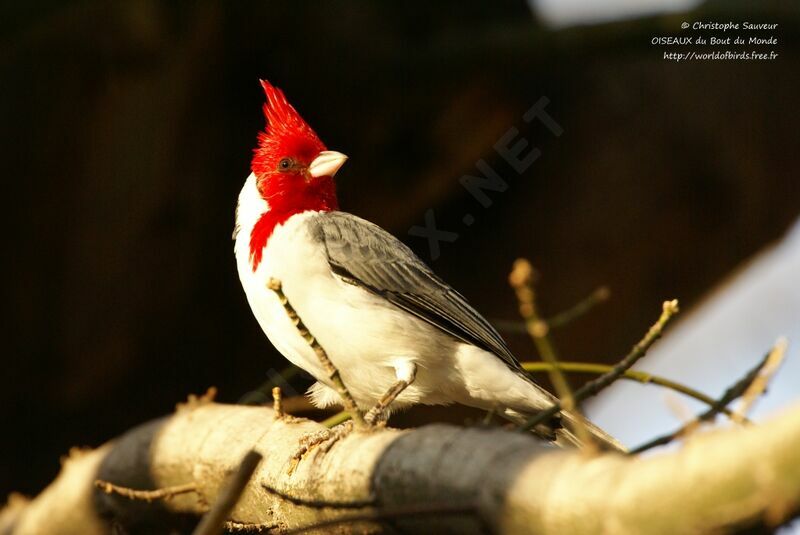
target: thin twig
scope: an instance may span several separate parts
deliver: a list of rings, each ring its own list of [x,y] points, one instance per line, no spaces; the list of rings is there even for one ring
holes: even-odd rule
[[[775,344],[769,354],[766,362],[758,376],[748,388],[742,396],[740,404],[734,412],[734,421],[741,423],[746,417],[756,400],[765,392],[768,385],[774,375],[780,367],[784,359],[788,345],[788,341],[784,338],[780,338]]]
[[[365,427],[363,415],[343,381],[338,370],[331,361],[324,349],[302,321],[283,292],[281,282],[273,277],[268,284],[268,288],[275,292],[289,317],[303,338],[314,351],[337,391],[342,399],[344,408],[349,412],[356,425],[360,427]]]
[[[525,259],[519,258],[514,263],[509,278],[509,283],[515,291],[519,305],[519,312],[525,322],[528,334],[532,337],[541,358],[552,366],[548,373],[558,397],[560,408],[574,415],[577,425],[575,431],[578,438],[585,446],[591,449],[594,442],[575,403],[575,399],[566,377],[558,366],[558,359],[555,349],[548,335],[548,327],[538,312],[533,284],[534,271],[530,263]]]
[[[273,410],[275,413],[275,417],[279,419],[285,416],[283,409],[282,400],[282,394],[281,390],[279,386],[275,386],[272,390],[273,402]]]
[[[570,308],[555,315],[550,318],[545,320],[550,329],[557,328],[567,325],[584,315],[598,305],[608,300],[611,294],[610,290],[605,286],[601,286],[593,291],[591,294]]]
[[[341,411],[338,413],[333,415],[321,422],[321,426],[322,425],[328,428],[334,427],[349,420],[351,415],[346,411]]]
[[[254,450],[250,450],[243,458],[236,472],[231,475],[219,494],[216,501],[211,508],[203,517],[194,531],[192,535],[216,535],[222,532],[227,518],[230,513],[236,505],[262,458],[262,455]]]
[[[611,290],[606,286],[601,286],[577,303],[571,308],[559,313],[552,317],[545,320],[549,328],[554,329],[568,325],[588,312],[598,305],[607,301],[611,294]]]
[[[529,335],[524,321],[510,320],[492,317],[494,318],[490,318],[490,323],[499,331],[503,333],[520,334]]]
[[[688,386],[669,379],[646,372],[637,370],[625,370],[620,378],[644,384],[653,384],[673,390],[711,406],[715,403],[715,399]],[[614,367],[606,364],[560,361],[557,365],[566,373],[582,373],[600,375],[611,372]],[[550,367],[550,363],[526,361],[520,363],[527,372],[546,372]],[[733,419],[733,411],[725,407],[722,413]],[[741,423],[751,423],[745,417]]]
[[[660,338],[666,326],[669,322],[679,310],[678,304],[678,300],[670,300],[663,303],[662,311],[661,315],[654,325],[652,325],[646,334],[619,363],[614,366],[611,371],[583,385],[580,390],[583,398],[595,395],[615,381],[623,374],[625,370],[629,369],[644,356],[653,343]]]
[[[311,531],[359,522],[371,522],[417,516],[446,515],[477,514],[477,508],[472,504],[432,504],[426,503],[365,512],[322,521],[308,525],[283,531],[281,535],[294,535]]]
[[[563,327],[573,322],[589,312],[598,305],[608,300],[611,294],[610,290],[605,285],[597,288],[589,295],[568,309],[561,312],[549,318],[542,320],[546,323],[549,330]],[[504,320],[502,319],[492,319],[491,323],[500,331],[519,334],[529,334],[525,322]]]
[[[186,484],[150,490],[138,490],[113,484],[107,481],[101,480],[95,480],[95,486],[107,494],[116,494],[132,500],[140,500],[150,502],[157,500],[168,500],[175,496],[188,493],[197,492],[198,488],[197,484],[193,482]]]
[[[251,533],[261,533],[267,531],[273,530],[279,526],[273,523],[251,523],[232,520],[229,520],[224,523],[224,529],[228,531]]]
[[[653,324],[645,335],[631,350],[625,357],[608,372],[582,386],[575,394],[575,399],[579,402],[596,394],[619,378],[645,355],[647,351],[660,336],[668,323],[679,310],[677,300],[663,302],[662,313],[658,320]],[[547,410],[542,411],[527,421],[524,425],[524,429],[530,429],[543,422],[548,420],[561,410],[562,402],[558,402]]]
[[[195,408],[214,401],[217,394],[217,388],[211,385],[204,394],[199,395],[189,394],[186,401],[176,404],[176,410],[181,410]]]
[[[308,507],[321,509],[323,508],[346,509],[359,509],[376,505],[376,498],[372,497],[362,500],[351,500],[346,502],[342,501],[334,501],[302,498],[291,495],[278,490],[262,482],[262,488],[267,492],[293,504]]]
[[[689,422],[670,433],[655,438],[631,450],[630,455],[637,454],[655,447],[667,444],[691,432],[698,427],[701,423],[711,421],[719,414],[733,401],[743,395],[757,378],[769,360],[770,352],[762,358],[760,362],[746,373],[743,377],[730,387],[705,411]]]
[[[291,386],[288,382],[290,379],[297,375],[300,369],[293,365],[289,365],[280,371],[271,373],[270,379],[254,389],[244,394],[237,402],[237,404],[252,405],[261,405],[269,401],[268,392],[272,392],[272,389],[276,386],[281,386],[288,392],[292,391]]]

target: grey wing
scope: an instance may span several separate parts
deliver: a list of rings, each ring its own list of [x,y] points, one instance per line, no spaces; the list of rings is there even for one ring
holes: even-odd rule
[[[308,219],[314,237],[326,246],[330,266],[334,272],[371,292],[381,296],[400,308],[414,315],[458,339],[489,351],[504,361],[509,367],[518,372],[524,374],[520,365],[496,330],[458,293],[437,276],[406,246],[393,236],[376,225],[355,216],[341,212],[325,212]]]

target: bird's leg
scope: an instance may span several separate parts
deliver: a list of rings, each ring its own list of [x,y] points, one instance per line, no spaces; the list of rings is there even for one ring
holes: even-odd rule
[[[386,418],[385,412],[388,407],[414,380],[416,373],[416,365],[404,360],[394,365],[397,380],[364,417],[368,429],[377,425],[385,424]],[[305,436],[301,441],[301,445],[293,457],[295,464],[307,453],[316,447],[325,454],[335,443],[349,435],[356,428],[363,430],[363,426],[357,426],[352,419],[331,429]]]
[[[365,415],[364,419],[367,424],[371,426],[385,422],[387,418],[385,418],[385,411],[388,407],[397,397],[401,393],[408,387],[409,383],[404,380],[398,380],[370,410]]]
[[[395,399],[414,381],[416,373],[416,365],[407,361],[395,365],[397,380],[373,407],[364,415],[364,422],[371,426],[383,423],[388,419],[385,414],[386,410]]]

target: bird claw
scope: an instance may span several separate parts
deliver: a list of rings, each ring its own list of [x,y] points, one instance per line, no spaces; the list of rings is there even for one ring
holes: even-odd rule
[[[320,450],[323,454],[328,452],[338,441],[346,437],[357,428],[352,419],[331,428],[306,434],[300,438],[300,446],[292,456],[289,473],[292,473],[303,457],[315,448]],[[360,432],[367,432],[387,427],[388,413],[382,405],[378,404],[364,415],[364,425],[357,426]]]
[[[376,427],[381,428],[386,427],[388,419],[388,415],[386,411],[381,409],[378,406],[374,407],[364,415],[364,421],[368,427]]]
[[[318,448],[322,453],[326,453],[332,448],[335,443],[349,435],[354,429],[353,421],[347,421],[329,430],[319,431],[307,434],[300,439],[300,446],[293,456],[293,460],[296,464],[308,453],[313,449]]]

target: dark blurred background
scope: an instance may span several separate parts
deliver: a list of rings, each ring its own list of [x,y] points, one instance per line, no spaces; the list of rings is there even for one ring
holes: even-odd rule
[[[694,7],[691,11],[553,28],[525,1],[480,2],[180,2],[87,0],[80,2],[4,3],[0,46],[2,154],[6,192],[3,300],[6,313],[0,388],[0,497],[12,490],[35,494],[58,472],[59,456],[75,445],[95,446],[136,424],[171,411],[187,395],[217,385],[221,401],[235,402],[285,366],[254,321],[238,282],[232,251],[233,211],[262,119],[260,76],[280,86],[329,147],[351,156],[338,177],[341,207],[386,227],[431,262],[426,240],[407,234],[433,208],[438,227],[460,234],[454,243],[445,243],[432,266],[490,318],[515,319],[516,305],[505,279],[515,257],[530,257],[540,272],[541,305],[550,314],[569,306],[603,283],[614,293],[603,309],[554,334],[564,356],[611,362],[634,342],[658,313],[661,300],[677,296],[689,307],[722,277],[781,234],[800,213],[798,130],[798,7],[790,2],[719,2]],[[779,22],[776,61],[669,62],[650,40],[655,35],[678,35],[682,20]],[[491,147],[513,125],[543,153],[525,174],[517,175]],[[458,182],[483,157],[509,182],[507,193],[488,192],[494,204],[484,209]],[[547,110],[565,131],[556,138],[537,121],[526,126],[520,116],[544,95],[550,100]],[[508,340],[521,359],[534,354],[526,338],[511,334]],[[462,222],[465,213],[475,216],[471,227]]]

